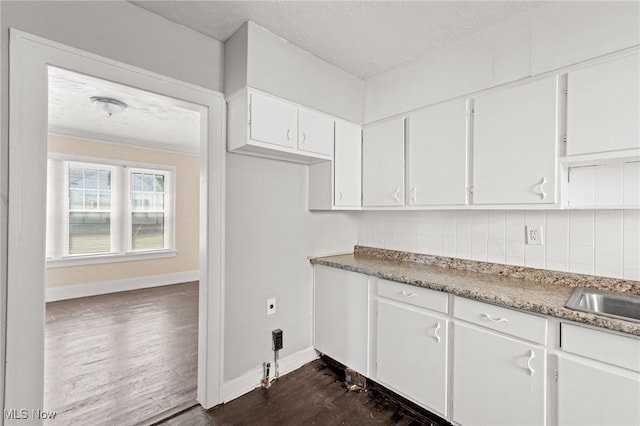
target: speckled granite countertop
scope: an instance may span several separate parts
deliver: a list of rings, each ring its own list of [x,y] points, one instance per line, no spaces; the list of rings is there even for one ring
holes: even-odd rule
[[[583,323],[640,336],[640,323],[626,321],[575,311],[564,307],[574,287],[588,287],[611,291],[640,295],[640,281],[635,281],[566,273],[522,267],[481,262],[356,246],[354,253],[342,255],[315,258],[311,259],[311,263],[357,272],[381,278],[427,288],[481,301]]]

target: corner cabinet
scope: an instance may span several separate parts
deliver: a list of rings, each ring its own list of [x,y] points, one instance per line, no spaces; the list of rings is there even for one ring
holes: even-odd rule
[[[366,207],[395,207],[404,205],[404,200],[405,122],[404,117],[390,120],[363,127],[362,160],[362,184],[363,198],[362,205]]]
[[[228,151],[309,164],[321,161],[331,160],[333,156],[334,134],[334,118],[327,115],[265,93],[246,88],[229,98],[227,110],[227,147]]]
[[[333,162],[322,162],[309,165],[309,191],[308,206],[309,210],[356,210],[361,208],[361,170],[362,126],[342,120],[335,120],[335,141]]]
[[[557,150],[559,135],[557,127],[561,101],[559,89],[560,77],[552,77],[506,89],[474,99],[473,130],[473,164],[472,168],[473,182],[473,205],[544,204],[555,204],[557,196]]]
[[[368,375],[368,365],[369,283],[367,275],[322,266],[314,265],[314,345],[315,349],[364,375]]]
[[[407,139],[406,143],[407,157],[407,205],[412,206],[458,206],[467,204],[467,129],[468,110],[466,100],[433,107],[410,113],[407,119]]]

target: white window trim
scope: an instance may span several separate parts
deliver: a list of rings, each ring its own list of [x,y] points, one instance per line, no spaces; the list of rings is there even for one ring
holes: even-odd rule
[[[50,152],[48,164],[53,165],[55,180],[63,182],[62,186],[53,182],[48,182],[48,190],[52,192],[55,208],[51,208],[51,220],[47,219],[47,253],[46,264],[48,268],[156,259],[174,257],[178,254],[175,245],[175,210],[176,170],[175,166],[75,155],[70,155]],[[77,254],[72,255],[68,253],[68,218],[69,214],[68,169],[69,163],[82,166],[107,169],[112,170],[111,253]],[[165,245],[164,249],[142,250],[132,250],[131,231],[130,174],[132,172],[161,173],[165,175]],[[61,205],[55,200],[63,200]]]

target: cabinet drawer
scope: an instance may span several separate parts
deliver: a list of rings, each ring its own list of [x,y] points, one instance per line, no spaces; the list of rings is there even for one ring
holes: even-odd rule
[[[460,319],[491,329],[515,336],[524,339],[542,344],[546,344],[547,326],[547,319],[540,317],[517,311],[463,298],[456,297],[454,304],[454,317]]]
[[[444,313],[448,312],[448,294],[431,290],[410,285],[398,283],[382,279],[380,279],[378,285],[378,295],[390,299],[399,301],[424,308]]]
[[[626,337],[611,333],[563,323],[561,326],[561,346],[564,351],[604,362],[626,368],[636,371],[640,371],[640,340],[630,337]]]

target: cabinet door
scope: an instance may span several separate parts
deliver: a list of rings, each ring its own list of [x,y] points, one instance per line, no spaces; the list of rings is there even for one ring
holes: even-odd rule
[[[537,204],[554,203],[556,198],[556,156],[557,78],[553,77],[502,91],[478,98],[474,101],[473,158],[473,204]]]
[[[640,425],[640,375],[636,373],[628,373],[616,372],[603,364],[585,361],[576,361],[559,357],[558,362],[558,413],[559,425],[566,426],[579,426]]]
[[[545,404],[546,370],[546,351],[520,341],[455,322],[454,326],[453,389],[453,420],[465,426],[478,425],[510,426],[515,425],[544,425],[546,420]]]
[[[361,274],[322,266],[314,265],[314,346],[317,350],[365,375],[368,373],[367,365],[368,343],[368,277]]]
[[[380,299],[378,303],[377,372],[376,380],[442,416],[447,416],[447,335],[448,321],[431,315],[425,311]]]
[[[454,103],[427,109],[412,113],[408,118],[407,129],[407,152],[408,204],[417,206],[440,205],[466,205],[467,167],[467,110],[466,101]]]
[[[304,151],[331,156],[333,152],[334,142],[334,121],[330,118],[319,113],[303,109],[299,109],[298,114],[298,149]]]
[[[567,155],[573,155],[640,148],[640,54],[636,54],[569,73],[567,85]]]
[[[335,127],[334,175],[334,202],[335,206],[361,206],[361,164],[362,160],[361,151],[362,146],[361,127],[357,125],[336,120]]]
[[[362,160],[363,174],[363,206],[403,206],[404,194],[404,118],[398,118],[388,121],[368,126],[363,129],[363,142],[362,146],[363,152]]]
[[[250,93],[250,138],[255,141],[288,147],[295,148],[297,143],[297,108],[293,105],[260,93]]]

